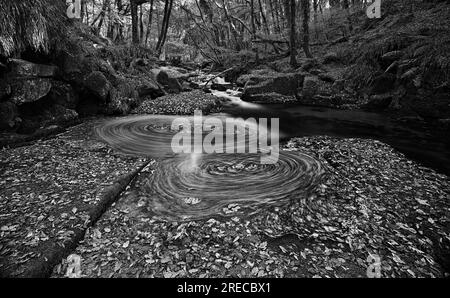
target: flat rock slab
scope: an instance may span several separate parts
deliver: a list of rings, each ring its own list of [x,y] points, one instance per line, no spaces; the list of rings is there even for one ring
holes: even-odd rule
[[[187,222],[157,221],[148,210],[145,197],[139,197],[139,189],[152,174],[151,167],[141,173],[132,186],[86,235],[84,242],[73,252],[81,257],[81,276],[88,277],[367,277],[367,272],[376,272],[370,267],[379,256],[381,277],[440,277],[445,275],[442,256],[446,252],[435,245],[439,241],[449,241],[449,204],[450,185],[449,178],[414,163],[387,145],[377,141],[358,139],[340,139],[325,137],[308,137],[292,140],[287,146],[287,150],[301,150],[309,153],[322,161],[327,168],[327,178],[325,183],[319,186],[313,198],[295,198],[290,205],[283,207],[269,207],[252,216],[243,216],[233,211],[239,210],[239,206],[232,206],[228,217],[219,217]],[[68,265],[64,262],[55,268],[53,276],[63,277]]]
[[[12,149],[2,149],[0,153],[0,276],[21,276],[29,270],[30,265],[37,261],[50,247],[63,246],[73,235],[73,230],[77,228],[84,229],[89,219],[89,214],[99,201],[103,190],[114,183],[118,177],[134,170],[144,163],[140,158],[127,157],[116,153],[95,138],[93,128],[96,122],[88,122],[71,128],[66,132],[44,141],[38,141],[31,145]]]

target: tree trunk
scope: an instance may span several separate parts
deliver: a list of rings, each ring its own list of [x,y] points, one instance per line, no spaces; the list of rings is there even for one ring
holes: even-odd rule
[[[255,40],[256,34],[255,18],[254,9],[254,0],[252,0],[250,1],[251,11],[251,24],[252,36],[252,40]],[[253,48],[253,41],[252,44],[252,50],[255,50],[256,54],[256,63],[259,63],[259,56],[258,49],[257,47]]]
[[[296,45],[296,5],[295,0],[288,0],[285,2],[289,1],[289,10],[290,18],[289,16],[290,34],[290,64],[292,68],[297,68],[297,62],[296,58],[297,54]]]
[[[139,44],[138,24],[138,8],[137,4],[135,0],[130,0],[131,9],[132,27],[132,43],[136,45]]]
[[[261,14],[262,22],[264,25],[265,30],[267,35],[270,35],[270,31],[267,20],[261,0],[258,0],[259,4],[260,14]]]
[[[117,35],[116,40],[122,41],[123,39],[123,24],[120,22],[119,21],[118,27],[118,31]],[[123,8],[122,1],[123,0],[116,0],[116,5],[118,14],[120,14]]]
[[[159,37],[156,49],[158,54],[158,56],[160,56],[166,40],[167,36],[168,27],[170,19],[171,12],[173,4],[173,0],[166,0],[165,4],[163,21],[162,24],[161,32]]]
[[[148,15],[148,20],[146,36],[145,41],[145,45],[149,44],[148,43],[148,39],[150,35],[151,31],[152,18],[153,12],[153,8],[154,0],[151,0],[150,3],[150,9]]]
[[[144,31],[143,14],[143,5],[141,4],[139,8],[139,34],[140,42],[143,42],[144,40]]]
[[[351,18],[350,8],[349,4],[349,0],[343,0],[343,8],[345,9],[347,16],[347,18],[350,34],[353,30],[353,26]]]
[[[307,58],[312,58],[312,55],[309,48],[309,25],[310,5],[309,0],[301,0],[303,15],[302,25],[303,33],[303,41],[302,46],[305,54]]]

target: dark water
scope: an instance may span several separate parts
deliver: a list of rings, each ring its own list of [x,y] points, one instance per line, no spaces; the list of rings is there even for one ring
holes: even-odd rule
[[[422,129],[413,128],[394,122],[387,116],[370,112],[342,110],[294,105],[273,105],[265,105],[242,103],[238,98],[231,98],[231,102],[227,106],[224,112],[233,116],[246,118],[250,117],[267,118],[273,117],[280,118],[280,129],[284,134],[285,139],[296,137],[320,135],[348,138],[365,138],[379,140],[390,145],[411,159],[446,175],[450,175],[450,136],[438,136],[429,131]],[[224,94],[220,92],[219,96]]]

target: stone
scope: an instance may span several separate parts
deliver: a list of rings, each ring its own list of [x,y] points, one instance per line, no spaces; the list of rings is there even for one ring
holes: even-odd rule
[[[162,85],[168,93],[178,93],[182,91],[182,87],[177,78],[173,76],[173,72],[169,74],[169,73],[163,70],[159,69],[151,71],[155,74],[156,74],[156,81]]]
[[[71,85],[63,82],[58,81],[54,81],[52,85],[53,85],[48,95],[51,99],[54,104],[60,105],[69,109],[75,109],[79,102],[79,97]]]
[[[109,93],[112,87],[110,83],[102,72],[98,71],[95,71],[91,73],[84,79],[84,87],[94,95],[100,99],[106,102],[109,95]]]
[[[299,73],[285,73],[279,74],[269,79],[259,80],[253,80],[248,81],[244,88],[243,97],[244,100],[248,100],[252,95],[268,93],[277,93],[282,95],[295,96],[298,92],[303,84],[304,79],[304,75]]]
[[[5,101],[7,102],[0,102],[0,128],[1,130],[13,128],[16,124],[16,120],[18,116],[18,111],[17,107],[14,103],[10,101]]]
[[[303,97],[310,98],[317,94],[319,90],[320,83],[318,78],[314,76],[306,76],[304,79],[303,85],[302,92]]]
[[[42,98],[47,95],[50,91],[52,86],[52,80],[45,78],[38,78],[34,79],[26,79],[14,80],[11,84],[11,101],[18,105],[19,105],[36,101]]]
[[[137,88],[138,94],[138,96],[142,98],[144,97],[151,96],[152,98],[156,98],[162,96],[166,94],[162,88],[155,82],[151,80],[145,79],[144,80],[140,80],[139,85]]]
[[[48,78],[56,76],[58,67],[50,65],[36,64],[25,60],[19,59],[8,59],[8,66],[10,70],[7,76],[18,77],[26,77],[31,78],[35,77],[40,78]]]
[[[280,74],[271,69],[260,69],[258,70],[254,70],[252,71],[248,74],[244,74],[240,76],[236,79],[236,83],[237,85],[242,87],[246,85],[250,80],[256,83],[264,81],[269,79]]]

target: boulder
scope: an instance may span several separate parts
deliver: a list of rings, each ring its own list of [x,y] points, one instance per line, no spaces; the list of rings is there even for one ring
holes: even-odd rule
[[[8,59],[8,66],[10,70],[8,76],[16,77],[43,78],[47,78],[54,77],[57,72],[57,67],[49,65],[37,64],[25,60],[19,59]]]
[[[284,74],[279,74],[269,79],[263,79],[259,78],[255,80],[251,79],[245,86],[243,94],[243,99],[250,100],[252,96],[257,94],[272,93],[277,93],[282,95],[295,96],[303,84],[304,75],[299,73],[288,73]]]
[[[95,71],[91,73],[84,79],[84,85],[83,87],[85,88],[91,93],[100,99],[106,102],[109,95],[109,93],[112,87],[110,83],[102,72],[99,71]]]
[[[11,82],[11,99],[16,105],[20,105],[26,103],[34,102],[42,98],[47,95],[50,91],[52,86],[52,80],[45,78],[36,78],[34,79],[23,79],[15,80]]]
[[[162,88],[156,83],[152,81],[148,80],[146,80],[140,84],[137,88],[139,98],[140,97],[144,97],[151,96],[152,98],[156,98],[162,96],[166,94]]]
[[[156,81],[162,85],[168,93],[178,93],[182,91],[182,87],[177,78],[173,76],[172,77],[173,73],[169,73],[163,70],[157,70],[152,72],[156,74]]]
[[[242,75],[237,78],[236,83],[239,86],[244,87],[250,80],[256,83],[261,82],[265,80],[267,80],[275,76],[279,75],[279,73],[274,71],[270,69],[260,69],[258,70],[254,70],[247,74]]]
[[[79,97],[71,85],[63,82],[58,81],[54,81],[52,85],[53,85],[48,95],[51,100],[55,104],[65,107],[69,109],[75,109],[77,106],[79,101]]]
[[[304,78],[302,92],[302,96],[306,98],[311,98],[317,94],[319,90],[320,84],[319,80],[317,77],[313,76],[307,76]]]
[[[16,124],[16,121],[18,114],[17,106],[12,102],[11,101],[7,101],[5,102],[0,102],[0,128],[1,130],[5,129],[9,129],[13,128]]]

